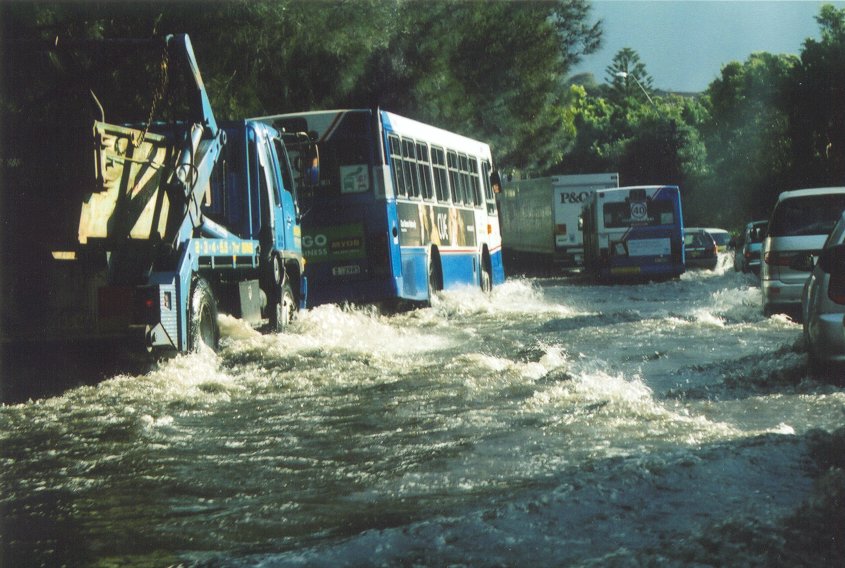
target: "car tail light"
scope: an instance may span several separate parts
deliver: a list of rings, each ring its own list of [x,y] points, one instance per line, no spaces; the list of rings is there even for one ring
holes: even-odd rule
[[[777,266],[784,266],[788,267],[794,261],[796,254],[788,254],[773,252],[767,252],[765,255],[764,260],[768,265]]]
[[[828,285],[828,296],[835,304],[845,305],[845,274],[841,273],[831,273]]]

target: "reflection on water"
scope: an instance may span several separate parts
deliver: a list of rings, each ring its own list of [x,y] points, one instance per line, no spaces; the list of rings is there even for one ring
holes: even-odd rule
[[[515,564],[600,563],[608,554],[646,558],[666,539],[685,537],[728,518],[775,519],[794,509],[811,491],[803,438],[815,427],[831,431],[842,424],[843,392],[807,376],[800,341],[801,327],[784,318],[763,318],[754,279],[723,269],[688,274],[671,283],[595,287],[573,279],[511,279],[488,298],[472,289],[439,295],[431,308],[386,316],[367,308],[324,306],[303,313],[291,334],[260,335],[233,318],[221,318],[224,339],[221,351],[174,357],[146,369],[126,367],[102,381],[95,373],[29,402],[24,396],[0,408],[3,559],[12,564],[228,565]]]

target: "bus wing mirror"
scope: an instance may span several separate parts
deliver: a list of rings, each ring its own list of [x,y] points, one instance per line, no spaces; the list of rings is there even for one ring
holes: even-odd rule
[[[501,193],[502,187],[501,175],[497,170],[493,170],[490,175],[490,184],[494,194]]]

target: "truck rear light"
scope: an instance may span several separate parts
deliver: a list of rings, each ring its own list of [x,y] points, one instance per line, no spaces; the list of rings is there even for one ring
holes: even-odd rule
[[[565,235],[567,234],[567,225],[565,224],[556,224],[556,234]]]
[[[156,324],[161,321],[161,296],[158,286],[148,286],[135,289],[135,295],[133,305],[133,323]]]

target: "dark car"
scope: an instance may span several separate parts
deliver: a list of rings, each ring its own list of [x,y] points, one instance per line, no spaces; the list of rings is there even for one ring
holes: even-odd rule
[[[700,268],[712,270],[716,268],[718,261],[717,246],[715,241],[711,235],[703,228],[686,228],[684,234],[686,264],[687,268]]]
[[[752,221],[746,225],[740,240],[737,244],[735,251],[734,262],[734,266],[737,271],[748,272],[752,272],[758,276],[760,271],[762,245],[766,235],[766,229],[768,224],[767,220]]]

